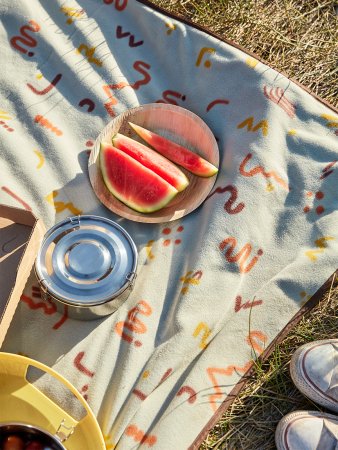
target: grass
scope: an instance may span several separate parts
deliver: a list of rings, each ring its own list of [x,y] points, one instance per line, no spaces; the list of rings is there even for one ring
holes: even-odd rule
[[[337,67],[338,33],[338,24],[334,0],[212,0],[153,0],[153,3],[207,28],[222,37],[233,41],[262,58],[273,68],[300,82],[312,91],[335,106],[338,106],[338,71]]]
[[[222,37],[235,42],[263,59],[273,68],[298,81],[334,106],[338,106],[338,76],[337,61],[338,39],[337,15],[338,6],[334,1],[316,0],[213,0],[151,0],[156,4],[209,29]],[[264,363],[257,362],[254,373],[247,381],[245,387],[201,445],[200,450],[218,449],[235,450],[266,450],[275,449],[274,438],[275,429],[278,422],[285,414],[293,410],[306,409],[316,410],[321,409],[302,396],[292,383],[289,372],[289,364],[291,356],[300,345],[316,340],[338,337],[338,281],[336,277],[329,292],[324,295],[320,303],[306,316],[297,325]]]

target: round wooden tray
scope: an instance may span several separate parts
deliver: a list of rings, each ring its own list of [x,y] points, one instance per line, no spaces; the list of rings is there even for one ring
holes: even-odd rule
[[[109,209],[120,216],[133,221],[149,223],[161,223],[176,220],[188,214],[197,208],[207,197],[215,183],[217,174],[209,178],[198,177],[180,167],[189,179],[189,185],[185,190],[177,194],[173,200],[165,207],[155,212],[146,214],[135,211],[121,202],[110,193],[106,187],[102,177],[99,162],[100,142],[112,142],[112,137],[119,132],[143,143],[128,124],[129,121],[161,135],[197,153],[217,167],[219,166],[219,152],[217,143],[211,131],[202,119],[195,114],[181,107],[169,104],[153,103],[127,110],[109,122],[99,135],[96,140],[89,159],[89,177],[94,191],[101,202]]]

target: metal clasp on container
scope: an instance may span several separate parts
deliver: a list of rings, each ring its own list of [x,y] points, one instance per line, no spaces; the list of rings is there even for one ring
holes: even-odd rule
[[[80,216],[71,216],[73,217],[69,217],[69,219],[72,225],[76,226],[80,226]]]
[[[40,289],[44,297],[45,296],[46,296],[48,291],[46,285],[47,284],[45,279],[43,278],[41,279],[37,278],[37,280],[39,284]],[[36,277],[37,275],[35,271]]]
[[[133,289],[136,278],[136,272],[129,272],[126,276],[126,280],[129,281],[129,289]]]
[[[60,440],[58,441],[63,442],[67,440],[74,432],[74,426],[71,426],[69,427],[65,425],[66,420],[64,418],[56,431],[55,436]]]

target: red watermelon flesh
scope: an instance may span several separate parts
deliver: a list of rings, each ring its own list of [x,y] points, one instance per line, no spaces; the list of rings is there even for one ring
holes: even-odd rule
[[[135,140],[124,135],[117,133],[112,140],[114,146],[118,149],[126,153],[135,159],[143,165],[156,173],[177,189],[178,191],[182,191],[188,186],[189,181],[185,174],[175,165],[166,158],[150,148]]]
[[[170,160],[186,169],[196,175],[203,177],[210,177],[216,174],[218,170],[215,166],[195,153],[184,147],[155,133],[140,126],[129,122],[129,124],[140,137],[158,152]]]
[[[101,143],[100,152],[100,165],[104,181],[109,191],[119,200],[131,208],[139,212],[146,213],[150,213],[159,210],[165,206],[175,197],[178,192],[175,188],[154,172],[144,166],[133,158],[108,143]]]

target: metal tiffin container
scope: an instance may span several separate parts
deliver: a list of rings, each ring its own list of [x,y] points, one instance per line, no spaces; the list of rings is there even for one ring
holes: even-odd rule
[[[84,320],[89,320],[101,318],[114,312],[127,298],[133,288],[136,276],[138,254],[136,246],[129,234],[118,224],[106,218],[90,215],[82,215],[68,218],[58,223],[46,232],[35,262],[35,272],[44,298],[52,300],[60,312],[64,311],[65,305],[68,309],[68,316],[75,319]]]
[[[54,435],[39,427],[23,423],[0,423],[0,450],[17,450],[29,448],[40,450],[67,450],[61,442],[58,432]]]

